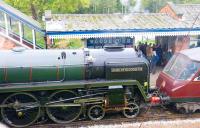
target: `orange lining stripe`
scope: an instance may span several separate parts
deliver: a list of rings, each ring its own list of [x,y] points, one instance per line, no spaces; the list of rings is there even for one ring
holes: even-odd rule
[[[32,81],[32,67],[30,67],[29,77],[29,81]]]
[[[7,68],[4,68],[4,80],[7,81],[7,77],[8,73],[7,72]]]
[[[59,66],[56,66],[57,70],[56,71],[56,77],[58,81],[59,79]]]

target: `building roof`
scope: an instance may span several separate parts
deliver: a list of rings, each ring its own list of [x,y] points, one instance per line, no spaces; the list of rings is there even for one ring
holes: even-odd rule
[[[174,19],[166,14],[162,13],[139,13],[137,14],[132,14],[128,15],[122,14],[52,14],[51,20],[46,20],[46,34],[51,38],[92,38],[115,37],[133,37],[139,35],[146,36],[150,35],[151,36],[164,36],[187,35],[200,35],[200,28],[195,28],[191,29],[187,24],[181,21]]]
[[[195,48],[183,50],[180,52],[185,55],[191,59],[197,61],[199,61],[200,63],[200,47]]]
[[[182,19],[181,17],[182,22],[187,23],[185,24],[189,27],[200,27],[200,8],[200,4],[175,4],[171,2],[168,2],[168,4],[176,14],[177,15],[182,15]],[[197,18],[198,16],[199,18]]]
[[[42,28],[40,24],[40,23],[28,16],[24,14],[18,10],[7,4],[1,0],[0,1],[0,11],[2,11],[6,13],[16,19],[21,21],[21,22],[30,26],[36,29],[41,30],[42,30]]]
[[[185,24],[174,19],[165,14],[159,13],[152,13],[154,14],[148,13],[140,13],[136,14],[127,15],[121,14],[53,14],[52,16],[52,20],[46,22],[46,31],[77,31],[98,30],[116,30],[135,29],[159,29],[180,28],[185,28]]]

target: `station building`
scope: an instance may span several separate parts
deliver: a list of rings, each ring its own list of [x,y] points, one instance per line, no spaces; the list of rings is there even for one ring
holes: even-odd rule
[[[176,5],[172,3],[169,3],[160,10],[160,13],[143,13],[121,14],[52,14],[51,11],[46,11],[44,15],[44,21],[45,27],[42,27],[42,25],[28,16],[24,14],[18,10],[8,5],[4,2],[0,0],[0,37],[1,39],[0,48],[4,49],[8,49],[17,46],[23,46],[30,49],[38,49],[55,48],[56,43],[65,44],[60,48],[65,48],[66,42],[70,43],[77,42],[81,44],[80,48],[84,47],[91,48],[102,48],[108,45],[120,45],[126,47],[133,47],[138,41],[140,39],[147,41],[153,39],[156,43],[160,43],[165,51],[172,47],[174,52],[191,47],[189,42],[194,41],[198,42],[198,35],[200,35],[200,25],[199,14],[198,10],[200,9],[200,5]],[[185,10],[185,6],[188,10],[192,10],[190,15],[185,12],[181,12],[181,10]],[[192,18],[187,18],[188,17],[194,17]]]
[[[161,43],[164,50],[172,48],[174,52],[189,48],[190,36],[196,36],[200,34],[199,27],[194,27],[192,28],[187,24],[168,15],[164,13],[145,13],[123,14],[51,14],[51,11],[47,11],[45,16],[46,28],[46,32],[48,44],[53,44],[59,40],[63,42],[68,39],[81,39],[85,47],[92,48],[101,48],[107,45],[114,45],[112,44],[122,45],[125,47],[131,47],[135,44],[138,37],[152,38],[152,36],[157,43]]]
[[[198,29],[200,26],[200,18],[199,20],[200,14],[200,4],[174,4],[173,2],[169,2],[162,8],[161,8],[159,12],[162,13],[166,14],[175,19],[178,21],[179,21],[183,22],[186,26],[192,30],[194,29]],[[190,31],[188,31],[188,35],[192,35],[190,37],[190,47],[200,46],[200,35],[196,36],[192,34],[190,34]],[[187,40],[188,39],[182,38],[183,40]]]

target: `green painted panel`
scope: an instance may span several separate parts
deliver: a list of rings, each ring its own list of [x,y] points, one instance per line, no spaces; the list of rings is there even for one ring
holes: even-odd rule
[[[200,102],[200,97],[191,97],[185,98],[179,97],[181,98],[174,98],[170,99],[169,103],[170,102],[173,103],[177,103],[190,102]]]
[[[127,65],[123,64],[121,65],[106,65],[106,79],[110,80],[115,79],[131,79],[139,81],[142,85],[143,83],[148,81],[148,69],[146,65],[144,64]]]
[[[7,83],[20,83],[35,82],[52,81],[58,81],[63,79],[64,77],[64,71],[63,67],[58,67],[55,66],[51,67],[32,67],[32,74],[30,68],[21,68],[23,67],[17,68],[8,68],[7,71]],[[65,81],[68,80],[83,80],[84,78],[84,66],[74,67],[70,66],[72,67],[65,67]],[[3,83],[5,78],[4,73],[4,69],[0,69],[0,83]]]
[[[4,83],[5,82],[4,79],[4,69],[0,69],[0,83]]]
[[[64,71],[62,67],[61,68],[60,66],[58,71],[57,67],[43,67],[39,68],[39,67],[37,68],[33,68],[33,80],[34,82],[43,81],[53,81],[62,80],[64,76]],[[82,66],[77,67],[69,66],[71,67],[67,66],[69,67],[65,67],[65,81],[68,80],[83,80],[84,78],[84,67]]]
[[[63,68],[51,67],[35,67],[33,68],[32,69],[32,81],[35,82],[51,81],[55,81],[63,79]]]
[[[21,67],[17,68],[8,68],[7,71],[7,82],[10,83],[21,83],[29,81],[30,72],[30,68],[24,68]]]
[[[112,105],[110,106],[115,105],[123,105],[124,103],[124,94],[123,89],[113,89],[109,90],[109,105]]]
[[[102,66],[92,66],[90,67],[86,67],[86,78],[89,79],[101,79],[105,78],[104,73],[105,75],[104,71],[104,67]]]
[[[74,67],[70,66],[72,67],[66,67],[66,71],[65,69],[66,73],[66,77],[65,75],[66,80],[83,80],[84,78],[85,71],[83,66],[78,66]]]

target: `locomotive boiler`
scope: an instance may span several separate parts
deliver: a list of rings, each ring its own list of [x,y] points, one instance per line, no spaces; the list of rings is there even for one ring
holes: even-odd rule
[[[8,124],[15,127],[25,127],[46,116],[57,123],[68,123],[77,119],[80,115],[89,117],[92,120],[99,120],[103,118],[106,112],[115,110],[118,111],[122,111],[125,117],[129,118],[133,118],[138,115],[141,101],[147,101],[147,98],[149,86],[149,66],[148,62],[144,57],[138,56],[134,49],[130,48],[125,49],[120,47],[107,47],[103,49],[92,49],[70,50],[25,50],[20,48],[16,48],[12,50],[5,50],[0,51],[0,85],[1,115],[4,121]]]

